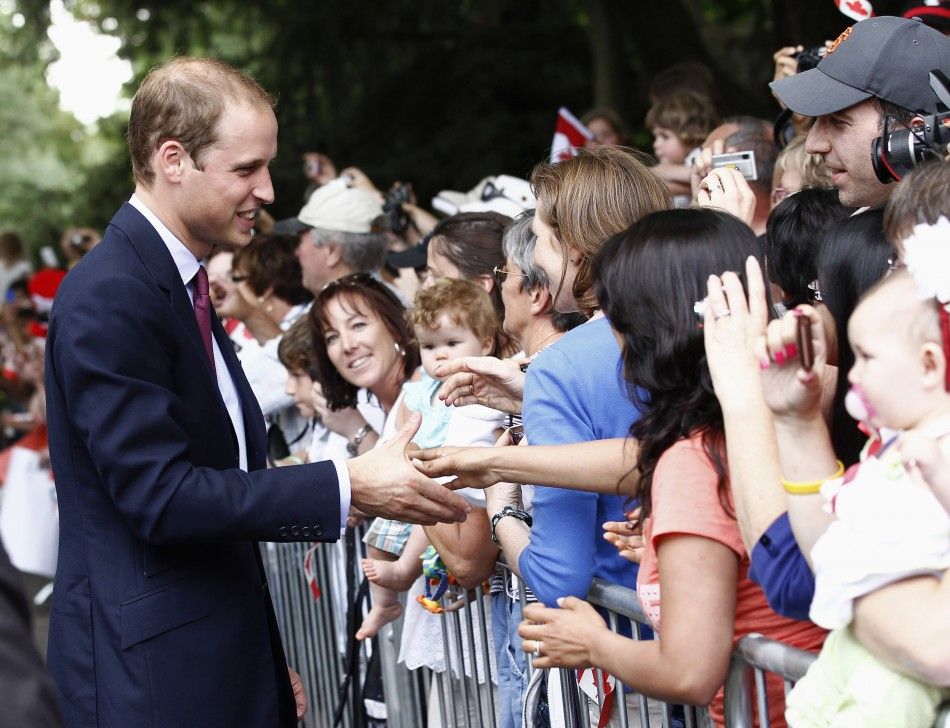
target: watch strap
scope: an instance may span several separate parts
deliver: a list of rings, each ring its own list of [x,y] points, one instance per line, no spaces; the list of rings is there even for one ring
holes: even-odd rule
[[[510,505],[506,505],[502,509],[491,518],[490,533],[492,541],[500,547],[501,545],[496,535],[496,528],[498,523],[504,518],[510,516],[522,521],[530,528],[533,524],[533,519],[527,512],[520,508]]]

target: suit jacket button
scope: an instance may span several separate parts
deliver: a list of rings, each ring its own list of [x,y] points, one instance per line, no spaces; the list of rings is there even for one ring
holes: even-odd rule
[[[289,534],[288,528],[286,527],[280,527],[277,532],[279,537],[282,538],[287,538]]]
[[[318,537],[322,536],[323,531],[321,526],[319,525],[314,525],[313,528],[313,536]]]
[[[300,536],[300,528],[297,526],[293,526],[290,531],[292,537],[296,538]]]
[[[301,530],[301,535],[306,538],[310,538],[312,534],[312,529],[308,526],[304,526]]]

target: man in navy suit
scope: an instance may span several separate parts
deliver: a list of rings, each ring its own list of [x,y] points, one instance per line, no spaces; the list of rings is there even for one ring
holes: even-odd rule
[[[268,166],[277,149],[277,125],[268,93],[244,75],[214,60],[179,58],[151,71],[134,98],[128,134],[136,185],[133,197],[116,213],[101,243],[76,266],[59,289],[48,336],[46,377],[50,450],[59,499],[61,531],[59,562],[50,629],[49,663],[68,726],[270,727],[295,725],[306,704],[285,661],[256,541],[335,540],[340,536],[350,503],[367,513],[423,523],[463,521],[469,508],[461,498],[415,472],[404,450],[419,421],[417,417],[388,445],[350,460],[266,470],[263,417],[224,332],[207,303],[207,279],[200,264],[215,244],[247,245],[260,207],[274,199]]]

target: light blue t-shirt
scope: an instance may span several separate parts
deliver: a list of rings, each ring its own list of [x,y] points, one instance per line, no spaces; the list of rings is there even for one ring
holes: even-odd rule
[[[423,418],[419,429],[412,441],[423,448],[438,447],[445,443],[448,426],[452,410],[437,398],[433,404],[433,396],[438,390],[442,383],[429,375],[422,368],[420,381],[410,381],[403,384],[404,397],[402,402],[409,410],[421,412]]]
[[[627,436],[639,413],[630,400],[622,374],[620,349],[605,318],[598,318],[575,328],[538,355],[527,370],[523,408],[525,435],[531,445],[562,444]],[[519,565],[524,579],[539,599],[548,606],[555,606],[557,598],[567,596],[586,597],[594,577],[631,588],[636,586],[637,566],[619,556],[615,547],[603,539],[602,525],[606,521],[624,521],[625,496],[599,494],[536,485],[533,497],[533,522],[529,544],[519,556]],[[576,468],[584,469],[584,463],[579,461]]]

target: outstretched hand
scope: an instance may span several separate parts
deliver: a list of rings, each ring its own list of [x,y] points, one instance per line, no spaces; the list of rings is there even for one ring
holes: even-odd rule
[[[414,411],[393,439],[360,456],[346,461],[351,481],[351,504],[365,514],[425,525],[463,522],[473,508],[466,500],[425,476],[412,465],[408,448],[421,423],[421,415]]]
[[[438,365],[435,374],[444,381],[438,396],[447,405],[461,406],[475,404],[479,404],[511,414],[521,413],[525,376],[515,359],[501,359],[484,355],[483,357],[464,357],[444,362]]]
[[[642,558],[645,542],[642,533],[642,522],[639,517],[639,508],[626,514],[628,521],[613,521],[605,522],[602,527],[604,531],[604,539],[616,547],[620,556],[634,563],[640,564]]]
[[[419,472],[431,478],[450,476],[457,476],[455,481],[448,484],[453,490],[468,487],[482,489],[503,481],[505,477],[494,469],[493,464],[494,448],[442,446],[442,447],[413,451],[412,461]]]

